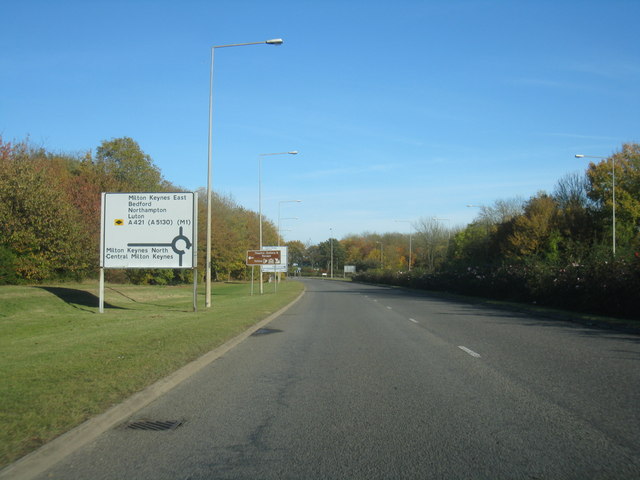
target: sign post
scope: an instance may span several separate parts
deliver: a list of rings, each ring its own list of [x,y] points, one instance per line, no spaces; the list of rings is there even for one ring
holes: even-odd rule
[[[260,250],[247,250],[246,265],[252,266],[252,281],[251,294],[253,294],[253,267],[259,264],[260,268],[261,283],[262,279],[263,267],[268,265],[274,268],[281,263],[281,251],[276,247],[267,247],[266,249]],[[286,254],[285,256],[285,262],[286,260]]]
[[[129,269],[136,268],[169,269],[192,269],[194,273],[194,311],[197,311],[197,194],[192,192],[162,192],[158,193],[102,193],[100,257],[100,314],[104,309],[104,269],[109,268]]]
[[[277,291],[278,273],[287,273],[288,269],[288,246],[267,246],[262,249],[269,250],[280,251],[280,262],[276,264],[270,264],[268,265],[262,264],[261,269],[261,274],[266,273],[270,274],[273,273],[274,277],[274,291]]]

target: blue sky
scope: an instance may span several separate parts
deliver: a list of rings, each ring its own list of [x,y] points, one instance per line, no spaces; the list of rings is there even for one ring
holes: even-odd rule
[[[299,156],[263,156],[263,213],[276,223],[280,206],[283,220],[284,239],[317,242],[365,232],[409,231],[410,224],[394,222],[436,216],[464,226],[479,212],[466,204],[490,205],[496,200],[551,191],[562,176],[586,169],[587,162],[573,158],[576,153],[606,156],[618,150],[623,142],[640,142],[640,43],[637,24],[640,13],[640,0],[439,1],[377,0],[271,1],[65,1],[3,0],[0,36],[0,134],[6,141],[28,138],[54,152],[93,152],[102,141],[126,135],[135,139],[171,182],[190,190],[206,186],[210,46],[284,38],[283,46],[259,45],[215,50],[213,133],[213,189],[231,197],[240,205],[258,211],[258,154],[300,150]],[[278,203],[298,198],[302,203]]]

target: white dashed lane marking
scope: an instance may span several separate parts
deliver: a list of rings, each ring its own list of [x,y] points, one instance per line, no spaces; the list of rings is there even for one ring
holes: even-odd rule
[[[481,358],[480,354],[464,346],[458,346],[458,348],[459,348],[471,356],[477,358]]]

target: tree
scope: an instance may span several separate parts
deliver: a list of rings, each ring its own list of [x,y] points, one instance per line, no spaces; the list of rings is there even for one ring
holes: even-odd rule
[[[306,251],[304,244],[300,241],[296,240],[296,241],[285,242],[288,247],[288,258],[290,266],[297,265],[298,267],[302,267],[305,261]]]
[[[465,266],[485,264],[489,262],[489,254],[490,226],[483,222],[479,221],[475,221],[461,229],[452,236],[449,251],[451,261],[458,264],[467,264]]]
[[[559,180],[552,196],[556,202],[558,209],[556,221],[558,230],[562,237],[561,248],[567,261],[574,263],[579,263],[591,252],[594,241],[601,236],[601,230],[594,221],[594,202],[587,196],[589,183],[586,174],[575,174],[567,175]]]
[[[561,178],[557,183],[554,191],[553,196],[557,203],[559,208],[564,209],[576,208],[585,209],[589,208],[591,203],[588,195],[589,181],[585,173],[574,173],[568,174]]]
[[[416,233],[414,237],[419,250],[418,251],[417,264],[430,273],[435,272],[438,267],[445,261],[450,237],[450,232],[441,222],[433,218],[421,218],[416,225]]]
[[[622,245],[630,243],[634,238],[638,242],[638,232],[640,225],[640,144],[634,143],[623,144],[622,150],[596,164],[591,162],[587,171],[588,183],[588,196],[599,206],[600,220],[611,236],[612,224],[613,200],[613,172],[615,174],[616,237]]]
[[[510,199],[502,199],[496,200],[492,206],[482,206],[479,217],[479,221],[486,224],[495,226],[506,222],[523,213],[525,201],[522,197],[514,197]]]
[[[29,281],[39,281],[53,277],[67,274],[80,275],[90,268],[86,253],[91,251],[91,239],[84,236],[82,219],[72,205],[63,184],[59,172],[51,168],[51,163],[42,149],[35,149],[23,143],[3,150],[0,162],[0,245],[4,250],[4,258],[12,258],[16,276]]]
[[[346,257],[346,252],[340,241],[334,238],[331,238],[318,244],[318,256],[319,264],[329,272],[331,268],[331,260],[333,257],[333,266],[334,272],[341,271]]]
[[[143,152],[137,142],[128,137],[122,137],[103,142],[96,150],[95,164],[113,180],[115,189],[119,191],[157,191],[166,185],[162,178],[160,171],[153,163],[151,157]]]
[[[507,256],[523,257],[543,254],[550,258],[556,258],[558,249],[557,244],[559,237],[555,223],[558,211],[557,204],[553,198],[544,192],[540,192],[526,203],[523,214],[511,219],[512,229],[507,239],[504,251]]]

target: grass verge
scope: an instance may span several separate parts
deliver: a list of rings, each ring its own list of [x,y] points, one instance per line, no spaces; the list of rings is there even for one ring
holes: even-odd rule
[[[248,284],[217,284],[213,286],[212,309],[206,310],[201,305],[198,312],[192,312],[193,291],[191,286],[153,286],[107,285],[105,297],[105,314],[98,314],[94,284],[71,284],[36,286],[0,286],[0,425],[0,467],[4,466],[140,390],[228,340],[295,299],[303,289],[301,282],[289,281],[281,283],[276,294],[268,288],[264,295],[250,296]]]

